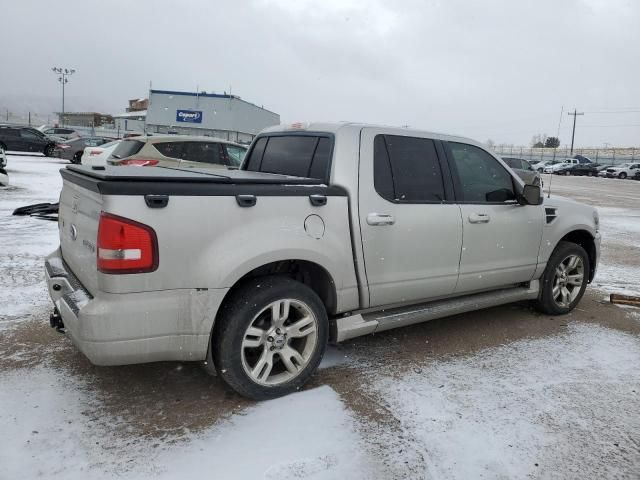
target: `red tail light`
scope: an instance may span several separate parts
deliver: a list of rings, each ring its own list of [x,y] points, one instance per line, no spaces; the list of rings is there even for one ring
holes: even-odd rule
[[[99,155],[104,151],[102,150],[90,150],[89,153],[90,156],[94,156]]]
[[[57,144],[56,147],[62,149],[67,149],[71,147],[70,145],[66,144]]]
[[[121,274],[145,273],[155,271],[158,266],[158,246],[155,231],[149,226],[121,217],[102,212],[99,220],[97,247],[97,268],[101,273]]]
[[[126,159],[119,162],[120,165],[137,166],[154,166],[158,164],[160,160],[155,160],[151,159],[147,160],[141,159]]]

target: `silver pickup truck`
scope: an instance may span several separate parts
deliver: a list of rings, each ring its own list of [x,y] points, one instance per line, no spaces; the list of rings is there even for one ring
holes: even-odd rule
[[[68,167],[60,171],[64,181],[60,199],[60,248],[46,259],[46,279],[55,307],[50,323],[66,330],[73,343],[97,366],[172,360],[212,362],[220,376],[238,393],[257,400],[275,397],[300,389],[320,363],[326,344],[455,314],[518,301],[532,300],[542,312],[553,315],[569,313],[579,302],[597,267],[600,239],[597,210],[560,197],[543,198],[539,185],[526,185],[501,160],[470,139],[418,131],[357,124],[316,124],[269,128],[256,137],[240,170],[184,170],[154,167]]]

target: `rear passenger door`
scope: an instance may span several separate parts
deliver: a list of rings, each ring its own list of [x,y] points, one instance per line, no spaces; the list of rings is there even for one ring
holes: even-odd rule
[[[387,134],[383,129],[364,128],[361,137],[359,192],[358,204],[363,251],[371,306],[377,306],[433,299],[452,294],[456,286],[462,241],[462,221],[459,207],[453,200],[453,191],[441,143],[428,137],[396,135]]]
[[[463,228],[463,243],[460,261],[460,274],[455,293],[465,293],[507,286],[531,280],[535,272],[542,234],[543,206],[520,205],[517,201],[513,178],[498,160],[481,148],[466,143],[447,142],[445,146],[449,157],[457,198],[460,204]]]

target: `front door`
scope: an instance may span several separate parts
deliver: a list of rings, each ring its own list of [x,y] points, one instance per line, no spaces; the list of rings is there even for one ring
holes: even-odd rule
[[[385,134],[382,129],[364,128],[361,137],[359,191],[359,215],[366,274],[369,291],[370,307],[432,299],[453,294],[456,285],[462,240],[462,223],[459,206],[447,198],[442,169],[443,158],[438,155],[434,140],[424,137]]]
[[[461,143],[448,142],[447,151],[452,160],[451,164],[461,209],[463,228],[463,243],[460,264],[460,274],[455,293],[466,293],[512,285],[531,280],[536,269],[542,233],[544,213],[544,206],[520,205],[516,200],[514,181],[507,169],[494,157],[477,146]]]

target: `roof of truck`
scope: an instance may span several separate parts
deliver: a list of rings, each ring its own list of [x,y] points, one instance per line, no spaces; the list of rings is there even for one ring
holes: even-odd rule
[[[289,131],[312,131],[333,133],[337,133],[341,130],[351,128],[357,130],[364,128],[369,128],[382,129],[391,134],[403,135],[405,136],[415,134],[421,136],[427,136],[435,139],[467,143],[482,146],[481,142],[465,137],[405,127],[401,127],[357,122],[295,122],[288,124],[282,124],[264,129],[261,133],[267,133]]]

